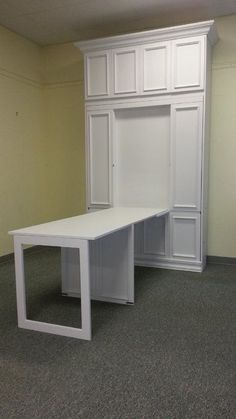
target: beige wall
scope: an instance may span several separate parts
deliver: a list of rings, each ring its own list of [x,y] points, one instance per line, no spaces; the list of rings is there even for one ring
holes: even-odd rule
[[[60,218],[74,215],[85,212],[85,160],[84,137],[84,107],[83,84],[83,64],[82,57],[78,49],[71,44],[62,45],[43,48],[43,56],[45,72],[44,75],[44,94],[45,102],[47,142],[47,153],[50,164],[50,176],[48,181],[48,185],[50,193],[48,209],[49,210],[48,217],[55,218]]]
[[[0,179],[0,256],[12,252],[12,241],[7,234],[7,230],[19,227],[76,214],[85,211],[85,172],[84,132],[83,63],[79,51],[71,44],[67,44],[41,48],[0,27],[0,54],[1,58],[0,77],[0,142],[1,146],[0,161],[1,174]],[[236,257],[236,166],[234,161],[236,153],[236,15],[216,19],[220,40],[214,49],[213,58],[212,103],[212,117],[210,147],[209,184],[209,242],[208,255]]]
[[[0,255],[5,254],[12,251],[12,240],[7,234],[8,230],[22,225],[26,225],[44,218],[42,202],[46,201],[46,148],[44,126],[43,103],[43,92],[41,86],[41,53],[40,48],[5,29],[0,27],[0,54],[1,58],[0,77],[0,195]]]
[[[209,179],[209,212],[208,235],[208,254],[212,255],[230,257],[236,257],[236,165],[235,161],[236,153],[236,15],[225,17],[216,19],[219,40],[214,49],[213,55],[212,90],[212,112],[211,125]]]
[[[69,58],[71,45],[64,48],[60,46],[61,57],[58,61],[53,48],[43,49],[15,34],[5,29],[0,27],[0,54],[1,58],[0,75],[0,223],[0,256],[12,252],[12,238],[7,235],[8,230],[76,214],[84,211],[84,127],[82,83],[78,75],[82,76],[79,51],[76,50],[75,61],[71,62]]]

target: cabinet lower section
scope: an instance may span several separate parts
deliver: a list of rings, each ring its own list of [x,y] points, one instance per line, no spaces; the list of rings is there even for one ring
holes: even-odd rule
[[[134,303],[134,265],[181,270],[201,272],[204,268],[205,259],[202,255],[201,246],[201,214],[197,212],[179,212],[175,211],[161,217],[155,217],[135,225],[134,230],[130,227],[97,240],[90,242],[90,257],[91,299],[126,304]],[[80,261],[78,249],[62,248],[62,293],[74,297],[80,297]],[[132,259],[135,253],[135,260]]]
[[[135,227],[135,265],[158,267],[172,269],[176,269],[192,271],[202,271],[204,267],[201,254],[201,238],[200,234],[201,214],[197,212],[178,212],[176,211],[157,219],[151,219]]]

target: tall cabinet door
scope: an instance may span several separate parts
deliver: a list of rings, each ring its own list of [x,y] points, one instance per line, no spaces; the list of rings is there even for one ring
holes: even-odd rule
[[[112,156],[111,143],[111,112],[102,112],[96,111],[94,112],[89,112],[87,116],[87,131],[88,135],[87,142],[87,199],[88,207],[105,208],[110,206],[112,201],[111,196],[112,193],[111,188],[112,183],[111,178],[111,160]]]
[[[201,164],[202,142],[202,102],[196,102],[183,105],[173,105],[172,109],[171,128],[171,184],[172,210],[200,211],[201,199]]]

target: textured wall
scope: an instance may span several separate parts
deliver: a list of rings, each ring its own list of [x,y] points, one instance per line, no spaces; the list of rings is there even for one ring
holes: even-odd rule
[[[235,162],[236,150],[236,15],[219,18],[216,20],[219,40],[214,49],[213,56],[212,89],[212,110],[210,144],[209,187],[209,207],[208,240],[208,254],[217,256],[236,257],[236,166]]]
[[[79,50],[75,54],[75,62],[71,63],[69,57],[72,46],[60,47],[60,61],[53,48],[43,49],[4,28],[0,28],[0,54],[1,58],[0,67],[0,155],[0,256],[12,252],[12,238],[8,236],[8,230],[77,214],[84,211],[84,138],[83,87],[78,75],[82,75]]]

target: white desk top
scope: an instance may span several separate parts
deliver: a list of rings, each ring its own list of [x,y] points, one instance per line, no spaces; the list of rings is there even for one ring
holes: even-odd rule
[[[41,236],[78,238],[79,239],[94,240],[121,229],[155,216],[160,216],[168,213],[168,209],[135,208],[116,207],[82,215],[59,220],[26,228],[10,231],[9,234],[14,235]]]

